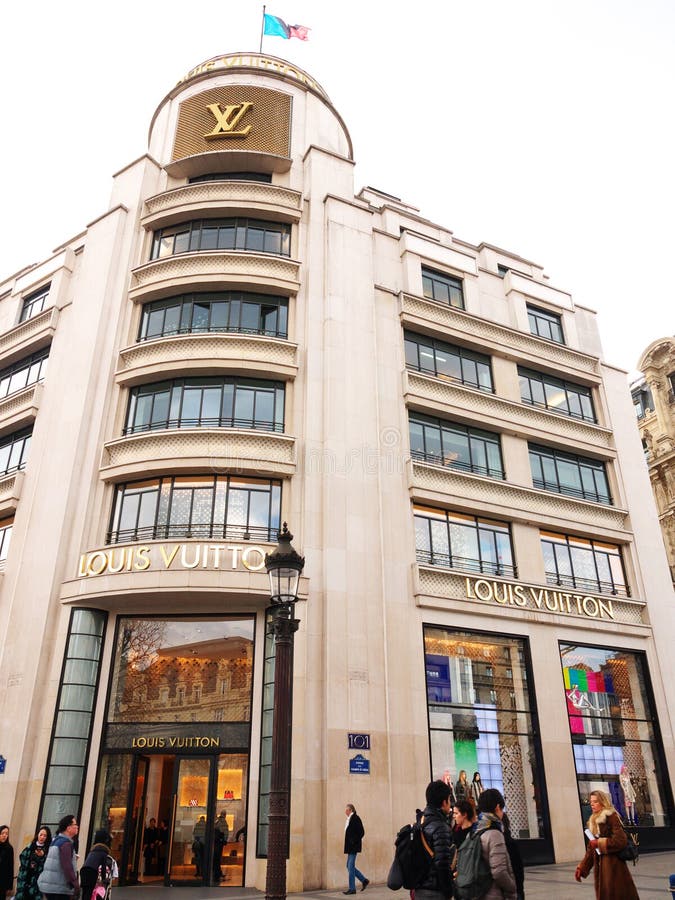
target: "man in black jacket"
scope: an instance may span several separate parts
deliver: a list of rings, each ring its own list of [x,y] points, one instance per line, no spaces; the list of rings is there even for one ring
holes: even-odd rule
[[[453,895],[451,866],[453,854],[449,817],[451,810],[449,785],[441,780],[430,782],[426,790],[426,807],[422,813],[423,831],[426,840],[434,854],[426,879],[415,890],[415,900],[445,900]]]
[[[347,856],[347,865],[349,884],[348,889],[343,894],[355,894],[355,879],[358,878],[362,885],[361,890],[365,890],[370,880],[356,868],[356,856],[362,849],[362,839],[365,833],[361,819],[357,814],[353,804],[347,804],[345,811],[347,818],[345,827],[344,852]]]

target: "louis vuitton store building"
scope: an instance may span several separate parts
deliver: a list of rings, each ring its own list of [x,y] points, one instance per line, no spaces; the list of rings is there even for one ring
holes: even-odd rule
[[[267,626],[269,591],[263,560],[286,520],[304,557],[294,655],[288,890],[343,887],[343,806],[354,801],[366,827],[363,864],[372,880],[385,880],[397,828],[414,814],[430,777],[459,781],[461,771],[504,793],[514,833],[529,863],[580,859],[590,790],[605,789],[644,850],[675,847],[672,623],[673,591],[625,375],[603,360],[595,314],[549,283],[540,265],[490,244],[470,245],[393,195],[354,186],[354,158],[347,126],[313,77],[279,58],[233,53],[203,63],[180,79],[152,116],[147,153],[115,175],[110,208],[47,259],[0,282],[0,757],[0,810],[21,847],[38,824],[77,814],[84,844],[98,827],[110,830],[123,884],[265,886],[275,647]]]

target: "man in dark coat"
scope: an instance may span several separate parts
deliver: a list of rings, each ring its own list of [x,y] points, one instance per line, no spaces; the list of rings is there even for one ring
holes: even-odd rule
[[[342,894],[356,894],[355,883],[356,877],[361,883],[361,891],[365,890],[370,880],[356,868],[356,855],[362,851],[362,839],[365,833],[361,819],[357,814],[353,804],[347,804],[345,811],[347,818],[345,827],[344,852],[347,856],[347,866],[349,882],[348,889]]]
[[[415,900],[446,900],[452,896],[453,890],[451,865],[454,854],[449,823],[449,817],[451,810],[450,798],[451,794],[450,786],[441,779],[430,783],[426,790],[426,806],[420,818],[423,828],[423,834],[434,855],[426,878],[415,890]]]

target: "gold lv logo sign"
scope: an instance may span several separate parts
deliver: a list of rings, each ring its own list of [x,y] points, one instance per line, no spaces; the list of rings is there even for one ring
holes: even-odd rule
[[[213,115],[216,121],[216,124],[211,132],[203,136],[207,140],[233,136],[246,136],[250,131],[252,126],[250,124],[239,131],[235,130],[237,126],[246,113],[252,108],[252,102],[243,102],[243,103],[226,106],[223,111],[218,103],[208,105],[207,108]]]

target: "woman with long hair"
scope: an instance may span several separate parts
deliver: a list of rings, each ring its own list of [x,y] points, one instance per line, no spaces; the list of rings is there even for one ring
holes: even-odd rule
[[[20,863],[15,900],[41,900],[42,894],[37,885],[37,880],[43,869],[52,838],[51,830],[45,825],[40,825],[37,830],[33,839],[22,851],[20,855]]]
[[[470,787],[470,796],[477,805],[478,799],[485,789],[483,786],[480,774],[477,770],[474,774]]]
[[[585,856],[576,868],[575,879],[579,882],[593,870],[596,900],[639,900],[639,896],[626,863],[618,857],[618,853],[627,846],[627,837],[619,816],[606,792],[599,790],[593,790],[590,795],[591,816],[588,821],[588,829],[594,836],[589,842]]]
[[[0,900],[5,900],[8,892],[11,893],[14,879],[14,851],[9,839],[9,825],[0,825]]]
[[[458,782],[457,780],[455,787],[455,798],[456,802],[470,798],[469,784],[467,780],[467,775],[466,770],[463,769],[459,771]]]

